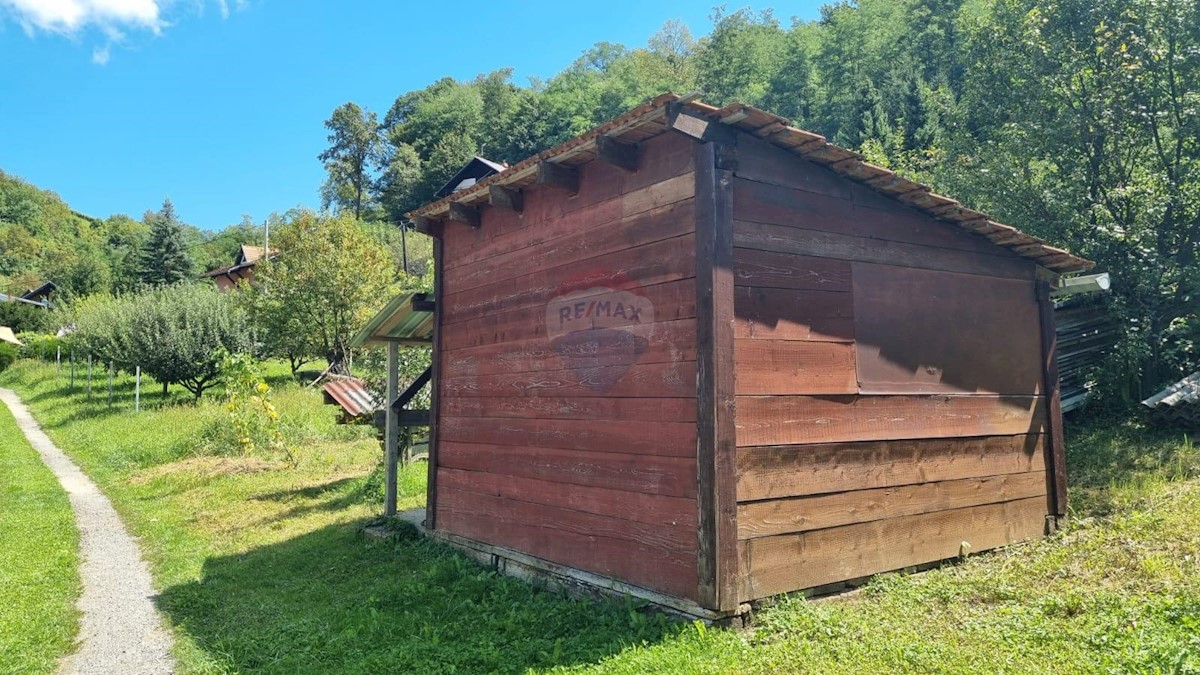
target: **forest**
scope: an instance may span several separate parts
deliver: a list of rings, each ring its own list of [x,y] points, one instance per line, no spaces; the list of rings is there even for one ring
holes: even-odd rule
[[[517,83],[510,68],[487,72],[469,80],[439,79],[423,89],[400,93],[388,110],[373,111],[346,101],[325,121],[330,145],[320,156],[329,176],[320,193],[323,208],[352,216],[398,254],[397,225],[474,155],[511,163],[574,136],[660,93],[700,91],[708,103],[746,102],[771,111],[995,217],[1094,260],[1114,277],[1111,305],[1125,336],[1098,376],[1103,402],[1127,406],[1198,366],[1197,257],[1200,237],[1200,5],[1192,0],[862,0],[825,5],[816,21],[791,21],[767,11],[714,9],[712,32],[701,37],[670,21],[641,46],[597,43],[554,77]],[[102,220],[75,213],[56,197],[10,176],[0,174],[0,290],[20,290],[48,277],[76,294],[140,284],[136,262],[159,210],[138,219],[117,215]],[[247,220],[214,234],[186,228],[186,245],[196,268],[227,264],[237,244],[261,239],[261,229]]]

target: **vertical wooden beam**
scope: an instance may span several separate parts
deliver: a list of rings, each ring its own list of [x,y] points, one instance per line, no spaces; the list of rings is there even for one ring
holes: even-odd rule
[[[438,425],[440,414],[439,389],[440,391],[441,327],[444,308],[443,293],[443,240],[434,238],[433,243],[434,273],[434,299],[430,388],[431,401],[429,417],[430,421],[427,464],[428,472],[425,527],[429,530],[436,529],[437,483],[438,449],[439,442]]]
[[[385,432],[384,436],[385,452],[385,516],[395,516],[397,508],[397,476],[399,428],[397,412],[391,404],[385,406]],[[391,341],[387,346],[387,373],[385,401],[389,403],[396,399],[398,390],[398,357],[399,345]]]
[[[695,152],[695,174],[698,383],[698,491],[699,539],[698,566],[701,604],[716,611],[733,612],[738,607],[737,582],[738,565],[737,548],[735,403],[733,361],[733,303],[732,172],[726,169],[733,148],[723,143],[696,143]]]
[[[1066,516],[1067,502],[1067,486],[1065,449],[1060,392],[1060,384],[1057,361],[1057,338],[1054,314],[1054,306],[1050,296],[1050,283],[1040,279],[1036,283],[1037,299],[1039,306],[1044,379],[1043,391],[1047,401],[1048,450],[1046,454],[1047,472],[1051,485],[1050,504],[1053,515],[1061,517]]]

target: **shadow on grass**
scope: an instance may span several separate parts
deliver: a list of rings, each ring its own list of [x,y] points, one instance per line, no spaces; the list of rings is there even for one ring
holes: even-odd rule
[[[165,589],[158,600],[160,607],[218,667],[236,671],[303,673],[452,672],[522,672],[528,669],[594,662],[634,644],[657,642],[683,628],[663,615],[637,610],[631,602],[572,600],[490,572],[440,544],[420,539],[377,541],[359,534],[359,524],[328,527],[240,555],[211,558],[204,563],[202,580]]]

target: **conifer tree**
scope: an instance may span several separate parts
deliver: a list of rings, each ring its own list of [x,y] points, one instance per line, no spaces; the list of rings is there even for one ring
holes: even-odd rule
[[[173,284],[193,277],[192,261],[188,253],[183,225],[178,218],[170,198],[164,200],[162,208],[151,218],[151,232],[142,249],[140,276],[143,283],[156,286]]]

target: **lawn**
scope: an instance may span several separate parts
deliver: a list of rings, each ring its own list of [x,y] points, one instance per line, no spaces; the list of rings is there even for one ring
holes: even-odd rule
[[[26,440],[6,406],[0,403],[0,673],[44,673],[52,671],[58,658],[71,650],[78,625],[75,603],[80,589],[77,567],[78,536],[68,499],[55,478]]]
[[[858,593],[820,601],[786,599],[757,613],[755,630],[739,633],[674,622],[628,602],[571,600],[496,576],[439,545],[407,537],[382,542],[363,537],[358,529],[377,514],[379,505],[378,443],[362,430],[335,425],[316,391],[284,384],[276,394],[287,436],[299,452],[295,466],[273,456],[213,456],[208,439],[224,413],[216,398],[195,404],[176,392],[163,404],[153,394],[140,414],[132,414],[130,382],[121,378],[112,410],[99,394],[89,403],[82,391],[69,394],[51,366],[22,362],[0,376],[0,384],[21,392],[51,436],[104,488],[143,543],[161,593],[159,605],[175,631],[182,672],[523,672],[527,671],[634,672],[1200,672],[1200,452],[1179,432],[1151,432],[1134,423],[1069,427],[1073,514],[1067,529],[1044,542],[1018,546],[916,576],[884,575]],[[421,505],[425,483],[422,464],[401,477],[401,508]]]

